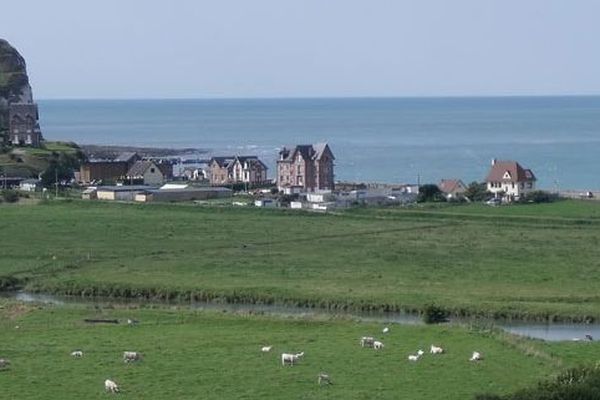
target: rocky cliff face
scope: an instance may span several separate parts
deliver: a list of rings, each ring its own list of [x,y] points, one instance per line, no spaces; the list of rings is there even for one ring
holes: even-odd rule
[[[2,141],[2,136],[6,135],[8,128],[8,103],[29,103],[33,102],[31,89],[26,70],[26,64],[24,59],[15,48],[10,45],[6,40],[0,39],[0,144]]]

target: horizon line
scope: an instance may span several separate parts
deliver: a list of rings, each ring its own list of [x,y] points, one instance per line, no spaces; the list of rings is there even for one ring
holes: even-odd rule
[[[357,99],[372,100],[381,99],[473,99],[524,98],[560,98],[593,97],[600,97],[600,93],[596,94],[523,94],[477,95],[433,95],[379,96],[268,96],[246,97],[153,97],[54,97],[42,97],[35,99],[38,101],[71,100],[86,101],[105,100],[122,101],[145,100],[205,100],[209,101],[216,100],[334,100]]]

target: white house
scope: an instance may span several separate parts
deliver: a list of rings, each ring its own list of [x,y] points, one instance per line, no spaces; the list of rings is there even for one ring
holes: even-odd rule
[[[19,189],[23,191],[32,192],[34,192],[40,189],[41,189],[41,181],[37,179],[26,179],[22,181],[21,181],[19,185]]]
[[[517,161],[500,161],[493,159],[491,168],[486,179],[487,189],[497,197],[502,198],[507,201],[518,200],[522,195],[535,190],[536,177],[530,169],[525,169]]]

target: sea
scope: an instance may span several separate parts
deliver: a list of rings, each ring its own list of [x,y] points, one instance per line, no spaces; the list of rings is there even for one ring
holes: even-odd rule
[[[274,178],[274,169],[279,149],[285,145],[328,142],[335,156],[335,180],[359,182],[402,183],[434,183],[445,178],[462,179],[465,183],[484,180],[493,159],[518,161],[522,165],[533,170],[538,180],[538,187],[550,190],[600,190],[600,96],[566,96],[560,97],[369,98],[273,99],[97,100],[39,100],[40,122],[45,138],[49,140],[73,141],[84,144],[127,145],[143,147],[198,148],[207,152],[192,157],[209,157],[213,155],[258,155],[270,167],[269,176]]]

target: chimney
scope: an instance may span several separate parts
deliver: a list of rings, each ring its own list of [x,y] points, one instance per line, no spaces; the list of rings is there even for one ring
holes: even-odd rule
[[[494,158],[491,160],[491,165],[494,166],[496,164],[497,160],[498,159]]]

